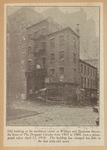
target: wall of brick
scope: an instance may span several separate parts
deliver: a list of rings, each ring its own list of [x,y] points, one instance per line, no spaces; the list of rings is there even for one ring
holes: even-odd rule
[[[59,73],[59,69],[60,67],[64,67],[64,82],[68,82],[69,78],[68,73],[68,32],[67,30],[63,30],[61,31],[56,33],[49,36],[48,37],[47,47],[48,51],[47,58],[48,63],[47,61],[48,67],[48,72],[49,74],[49,70],[53,68],[55,68],[56,75],[57,77],[56,81],[59,81],[60,74]],[[50,39],[51,39],[54,38],[55,40],[55,45],[54,49],[51,49],[50,46]],[[55,57],[55,63],[51,64],[50,61],[50,54],[53,53],[54,53]],[[63,45],[59,45],[59,37],[62,35],[64,35],[64,43]],[[59,56],[60,51],[64,51],[64,61],[60,61]]]
[[[70,80],[72,83],[76,83],[79,84],[79,38],[75,33],[68,29],[69,31],[69,60],[68,58],[69,62],[69,76]],[[74,37],[76,41],[76,47],[74,47]],[[76,56],[74,59],[74,53],[76,54],[75,57]],[[76,71],[76,73],[74,73],[74,68]],[[75,62],[74,60],[75,58]]]
[[[81,83],[81,87],[82,86],[89,89],[97,89],[97,68],[94,67],[87,63],[85,63],[85,62],[80,60],[80,76],[83,77],[83,86]],[[83,67],[83,71],[81,71],[81,64]],[[86,84],[85,86],[84,80],[86,77]],[[89,80],[89,86],[88,83],[88,78]],[[86,68],[86,73],[85,70],[85,66]],[[89,71],[88,73],[88,69],[89,67]],[[94,85],[93,83],[94,80]],[[92,81],[92,86],[91,84]],[[81,82],[81,79],[80,80]]]

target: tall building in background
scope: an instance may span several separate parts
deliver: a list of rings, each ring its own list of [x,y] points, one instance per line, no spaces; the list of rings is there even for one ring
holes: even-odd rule
[[[26,63],[26,46],[27,42],[26,37],[26,29],[27,27],[40,21],[43,19],[42,15],[41,15],[30,8],[28,7],[21,7],[23,8],[19,9],[15,12],[8,16],[7,17],[7,33],[6,35],[7,39],[6,48],[7,56],[6,54],[7,60],[7,96],[13,97],[16,98],[24,97],[26,94],[26,79],[25,75]]]

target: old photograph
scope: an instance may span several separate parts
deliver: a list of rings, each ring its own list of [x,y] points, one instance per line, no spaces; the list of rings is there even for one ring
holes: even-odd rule
[[[75,127],[79,126],[96,127],[100,126],[100,77],[100,44],[100,26],[100,6],[88,6],[59,5],[39,6],[30,4],[28,5],[7,5],[6,8],[6,46],[6,126],[28,126],[59,127],[57,126]]]

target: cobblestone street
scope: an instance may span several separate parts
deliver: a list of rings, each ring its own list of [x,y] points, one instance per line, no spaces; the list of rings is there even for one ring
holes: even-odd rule
[[[74,108],[71,106],[63,104],[53,104],[49,102],[44,102],[33,100],[19,100],[11,102],[11,110],[10,108],[7,112],[7,126],[85,126],[96,125],[95,120],[99,117],[99,113],[94,112],[92,107]],[[11,115],[14,114],[14,116]]]

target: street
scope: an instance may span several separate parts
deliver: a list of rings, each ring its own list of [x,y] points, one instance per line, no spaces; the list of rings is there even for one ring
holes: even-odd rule
[[[34,100],[19,100],[15,101],[15,100],[11,102],[11,107],[8,107],[7,110],[7,121],[6,125],[9,126],[92,126],[94,125],[95,127],[96,123],[95,120],[99,117],[99,113],[94,112],[92,107],[81,107],[83,108],[76,107],[74,108],[71,106],[63,104],[57,104],[50,102],[46,102]]]

